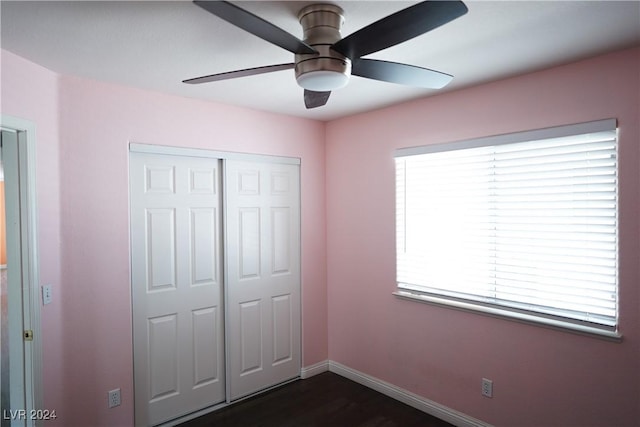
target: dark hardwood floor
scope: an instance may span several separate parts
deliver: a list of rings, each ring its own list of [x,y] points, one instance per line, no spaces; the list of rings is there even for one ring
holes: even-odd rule
[[[333,373],[326,372],[304,380],[299,380],[282,386],[273,390],[181,424],[181,427],[326,427],[450,427],[450,424],[422,412],[366,387]]]

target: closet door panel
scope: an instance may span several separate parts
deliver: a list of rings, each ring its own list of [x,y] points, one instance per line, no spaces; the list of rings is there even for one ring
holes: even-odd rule
[[[131,152],[130,157],[130,187],[131,249],[136,425],[156,425],[224,401],[226,397],[224,356],[221,231],[220,161],[216,159]]]
[[[300,216],[299,165],[227,160],[225,166],[226,195],[225,199],[227,280],[226,284],[229,391],[231,401],[296,377],[300,371]]]

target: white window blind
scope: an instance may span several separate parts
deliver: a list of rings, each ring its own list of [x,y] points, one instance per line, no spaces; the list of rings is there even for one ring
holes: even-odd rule
[[[396,152],[397,254],[397,278],[399,291],[475,304],[479,307],[495,307],[536,317],[613,331],[617,330],[618,304],[617,196],[617,136],[615,119],[447,144],[401,149]]]

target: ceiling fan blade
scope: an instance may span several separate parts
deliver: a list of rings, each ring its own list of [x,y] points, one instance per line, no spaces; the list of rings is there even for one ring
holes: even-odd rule
[[[465,4],[461,1],[426,1],[402,10],[379,20],[347,36],[333,45],[332,49],[346,56],[352,60],[384,49],[393,46],[425,33],[449,22],[465,14],[468,10]]]
[[[304,100],[306,108],[309,109],[320,107],[325,105],[327,102],[331,93],[330,91],[320,92],[313,91],[305,89],[304,92]]]
[[[192,84],[197,84],[243,77],[267,73],[294,68],[295,64],[293,63],[288,63],[286,64],[281,64],[266,66],[252,68],[240,70],[226,72],[183,80],[183,83]]]
[[[433,89],[440,89],[449,83],[453,78],[453,76],[433,70],[411,65],[379,60],[361,58],[352,62],[352,75],[388,82],[417,87]]]
[[[267,21],[249,12],[226,1],[196,1],[193,2],[202,8],[224,20],[246,31],[293,53],[304,54],[309,54],[318,53],[315,49],[296,37]]]

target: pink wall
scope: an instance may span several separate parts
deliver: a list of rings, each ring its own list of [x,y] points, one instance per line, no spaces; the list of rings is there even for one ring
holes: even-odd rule
[[[64,365],[62,332],[63,328],[61,302],[65,296],[61,283],[61,234],[60,201],[60,145],[58,115],[58,76],[48,70],[27,61],[5,50],[1,50],[1,82],[0,91],[0,113],[27,120],[35,124],[37,140],[36,165],[39,256],[39,266],[40,284],[52,284],[54,303],[41,307],[42,340],[45,363],[43,383],[46,409],[63,408],[65,381],[60,367]]]
[[[75,422],[91,417],[107,425],[125,425],[133,415],[132,380],[131,317],[128,226],[128,141],[135,142],[300,157],[302,161],[303,314],[303,364],[308,365],[326,358],[327,324],[324,231],[324,128],[321,123],[157,94],[68,77],[63,77],[61,89],[61,114],[64,168],[62,175],[62,217],[65,285],[74,297],[64,301],[66,350],[69,355],[82,354],[66,365],[65,377],[75,384],[68,397],[69,402],[90,399],[86,408],[74,410]],[[105,407],[105,391],[121,386],[125,400],[118,416]]]
[[[2,112],[27,118],[38,125],[38,185],[43,283],[54,283],[54,302],[42,309],[46,335],[44,349],[45,407],[58,410],[57,424],[63,426],[125,426],[133,424],[133,377],[128,215],[128,142],[133,142],[301,157],[302,194],[303,366],[327,359],[327,303],[326,288],[324,127],[322,123],[158,94],[71,77],[60,77],[3,50],[2,75],[3,79]],[[114,409],[107,409],[107,390],[122,388],[122,405]]]
[[[59,411],[58,426],[91,425],[125,426],[133,424],[131,323],[127,202],[127,145],[128,141],[302,157],[303,261],[303,363],[305,367],[328,358],[387,381],[472,416],[497,425],[634,425],[640,417],[640,299],[637,285],[640,281],[638,208],[640,198],[639,147],[640,52],[637,48],[537,73],[446,94],[324,124],[57,75],[8,52],[2,51],[2,113],[29,119],[37,125],[38,196],[41,282],[54,285],[54,303],[43,307],[45,407]],[[626,340],[621,344],[396,299],[390,295],[395,286],[393,149],[400,147],[442,142],[604,118],[616,117],[620,123],[621,328]],[[121,386],[124,405],[112,410],[106,409],[106,391]],[[480,397],[480,377],[494,379],[494,399]]]
[[[303,364],[310,364],[326,358],[326,308],[324,227],[324,129],[321,123],[157,94],[67,77],[63,77],[61,88],[61,130],[63,164],[62,183],[63,275],[68,292],[74,297],[64,300],[65,351],[70,360],[65,366],[65,378],[75,386],[68,391],[67,402],[87,401],[83,409],[73,405],[73,422],[80,424],[86,419],[96,420],[103,425],[127,425],[133,418],[131,319],[128,224],[128,141],[136,142],[300,157],[302,161],[302,208],[304,337]],[[106,390],[122,387],[124,403],[116,412],[107,408],[105,402]]]
[[[623,51],[544,71],[416,101],[327,123],[327,232],[329,315],[329,358],[481,420],[500,426],[636,426],[640,420],[640,321],[639,270],[640,138],[640,49]],[[614,117],[620,126],[620,328],[625,340],[619,343],[397,299],[390,294],[395,289],[394,171],[393,152],[396,148],[445,142]],[[480,384],[482,376],[494,380],[494,398],[481,397]]]

